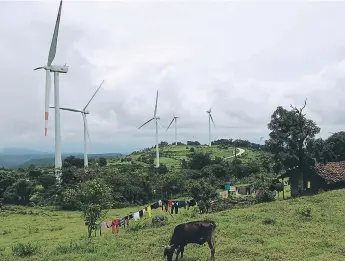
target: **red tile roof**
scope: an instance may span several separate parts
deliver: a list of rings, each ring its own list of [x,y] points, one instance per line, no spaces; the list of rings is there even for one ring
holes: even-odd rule
[[[325,165],[321,164],[315,164],[316,174],[319,176],[324,179],[328,181],[336,182],[345,181],[345,161],[340,161],[342,162],[329,162]]]

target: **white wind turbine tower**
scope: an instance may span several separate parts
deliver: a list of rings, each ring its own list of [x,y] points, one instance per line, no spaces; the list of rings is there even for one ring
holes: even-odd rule
[[[209,146],[211,146],[211,119],[212,121],[212,122],[215,128],[215,124],[211,114],[211,108],[207,111],[206,111],[209,115]]]
[[[159,122],[160,117],[157,117],[157,111],[158,95],[158,91],[157,89],[156,99],[155,108],[153,118],[152,118],[143,124],[137,129],[139,129],[145,125],[153,120],[157,121],[156,122],[156,168],[158,168],[160,166],[159,161],[159,155],[158,138],[158,124],[162,129],[162,127]]]
[[[60,110],[63,110],[68,111],[81,113],[83,118],[84,130],[84,167],[87,168],[88,166],[88,157],[87,153],[88,151],[88,147],[87,138],[90,139],[89,134],[87,120],[86,115],[91,113],[88,112],[90,111],[86,111],[86,110],[88,106],[95,96],[103,84],[104,82],[103,80],[102,82],[87,104],[86,105],[82,110],[78,110],[69,108],[66,108],[60,107]],[[52,108],[56,108],[54,107],[49,107]]]
[[[68,66],[64,65],[63,66],[57,65],[51,65],[55,57],[56,51],[59,28],[62,6],[62,0],[61,0],[57,17],[54,31],[49,52],[47,65],[42,67],[35,68],[34,70],[42,69],[46,69],[46,77],[45,100],[45,136],[47,136],[47,132],[49,112],[49,103],[51,88],[51,77],[50,72],[54,72],[54,104],[57,109],[55,111],[55,172],[59,179],[59,177],[62,165],[61,152],[61,143],[60,122],[59,89],[59,73],[68,73]]]
[[[175,145],[177,145],[177,119],[181,117],[179,117],[174,115],[173,118],[168,127],[166,130],[166,132],[174,121],[175,121]]]

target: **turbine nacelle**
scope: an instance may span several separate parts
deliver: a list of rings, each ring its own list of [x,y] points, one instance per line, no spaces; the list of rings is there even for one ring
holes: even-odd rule
[[[51,65],[53,66],[46,66],[35,68],[34,70],[44,69],[51,72],[65,73],[69,72],[68,71],[69,66],[65,65],[61,66],[55,65]]]

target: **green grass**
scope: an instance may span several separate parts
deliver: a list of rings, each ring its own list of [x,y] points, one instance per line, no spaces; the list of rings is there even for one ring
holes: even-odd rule
[[[235,209],[206,216],[213,219],[217,222],[216,251],[216,260],[290,260],[345,260],[345,221],[344,217],[345,209],[345,190],[338,190],[313,196],[261,204],[240,209]],[[150,219],[146,217],[138,222],[132,221],[129,226],[136,228],[131,230],[121,229],[119,234],[112,234],[110,229],[103,230],[103,235],[86,239],[87,230],[79,212],[56,211],[45,208],[17,208],[12,211],[0,214],[0,260],[47,260],[51,261],[60,260],[111,260],[122,261],[163,260],[163,245],[167,244],[175,225],[192,219],[190,216],[192,212],[186,210],[172,218],[168,213],[169,225],[165,227],[155,229],[150,227]],[[188,245],[185,250],[185,261],[209,260],[209,251],[208,246]],[[141,208],[137,208],[113,210],[108,213],[109,219],[128,214]],[[13,253],[29,256],[23,258]],[[310,218],[308,214],[308,207],[311,211]],[[159,209],[153,213],[162,213]]]

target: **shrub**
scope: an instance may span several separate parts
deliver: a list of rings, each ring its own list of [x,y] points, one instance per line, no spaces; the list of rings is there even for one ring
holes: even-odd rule
[[[297,215],[301,216],[299,217],[310,218],[311,216],[311,208],[309,206],[306,206],[302,207],[296,210]]]
[[[38,245],[33,244],[29,243],[19,243],[12,246],[12,250],[13,254],[19,257],[26,257],[31,256],[37,253],[39,249]]]
[[[263,224],[268,225],[272,225],[276,224],[276,219],[273,217],[266,217],[262,222]]]
[[[152,223],[153,227],[157,227],[166,226],[168,224],[168,220],[167,216],[166,216],[162,214],[159,214],[152,217]]]
[[[267,189],[261,189],[257,191],[256,196],[256,200],[258,203],[269,202],[274,201],[275,199],[275,194],[274,192]]]

